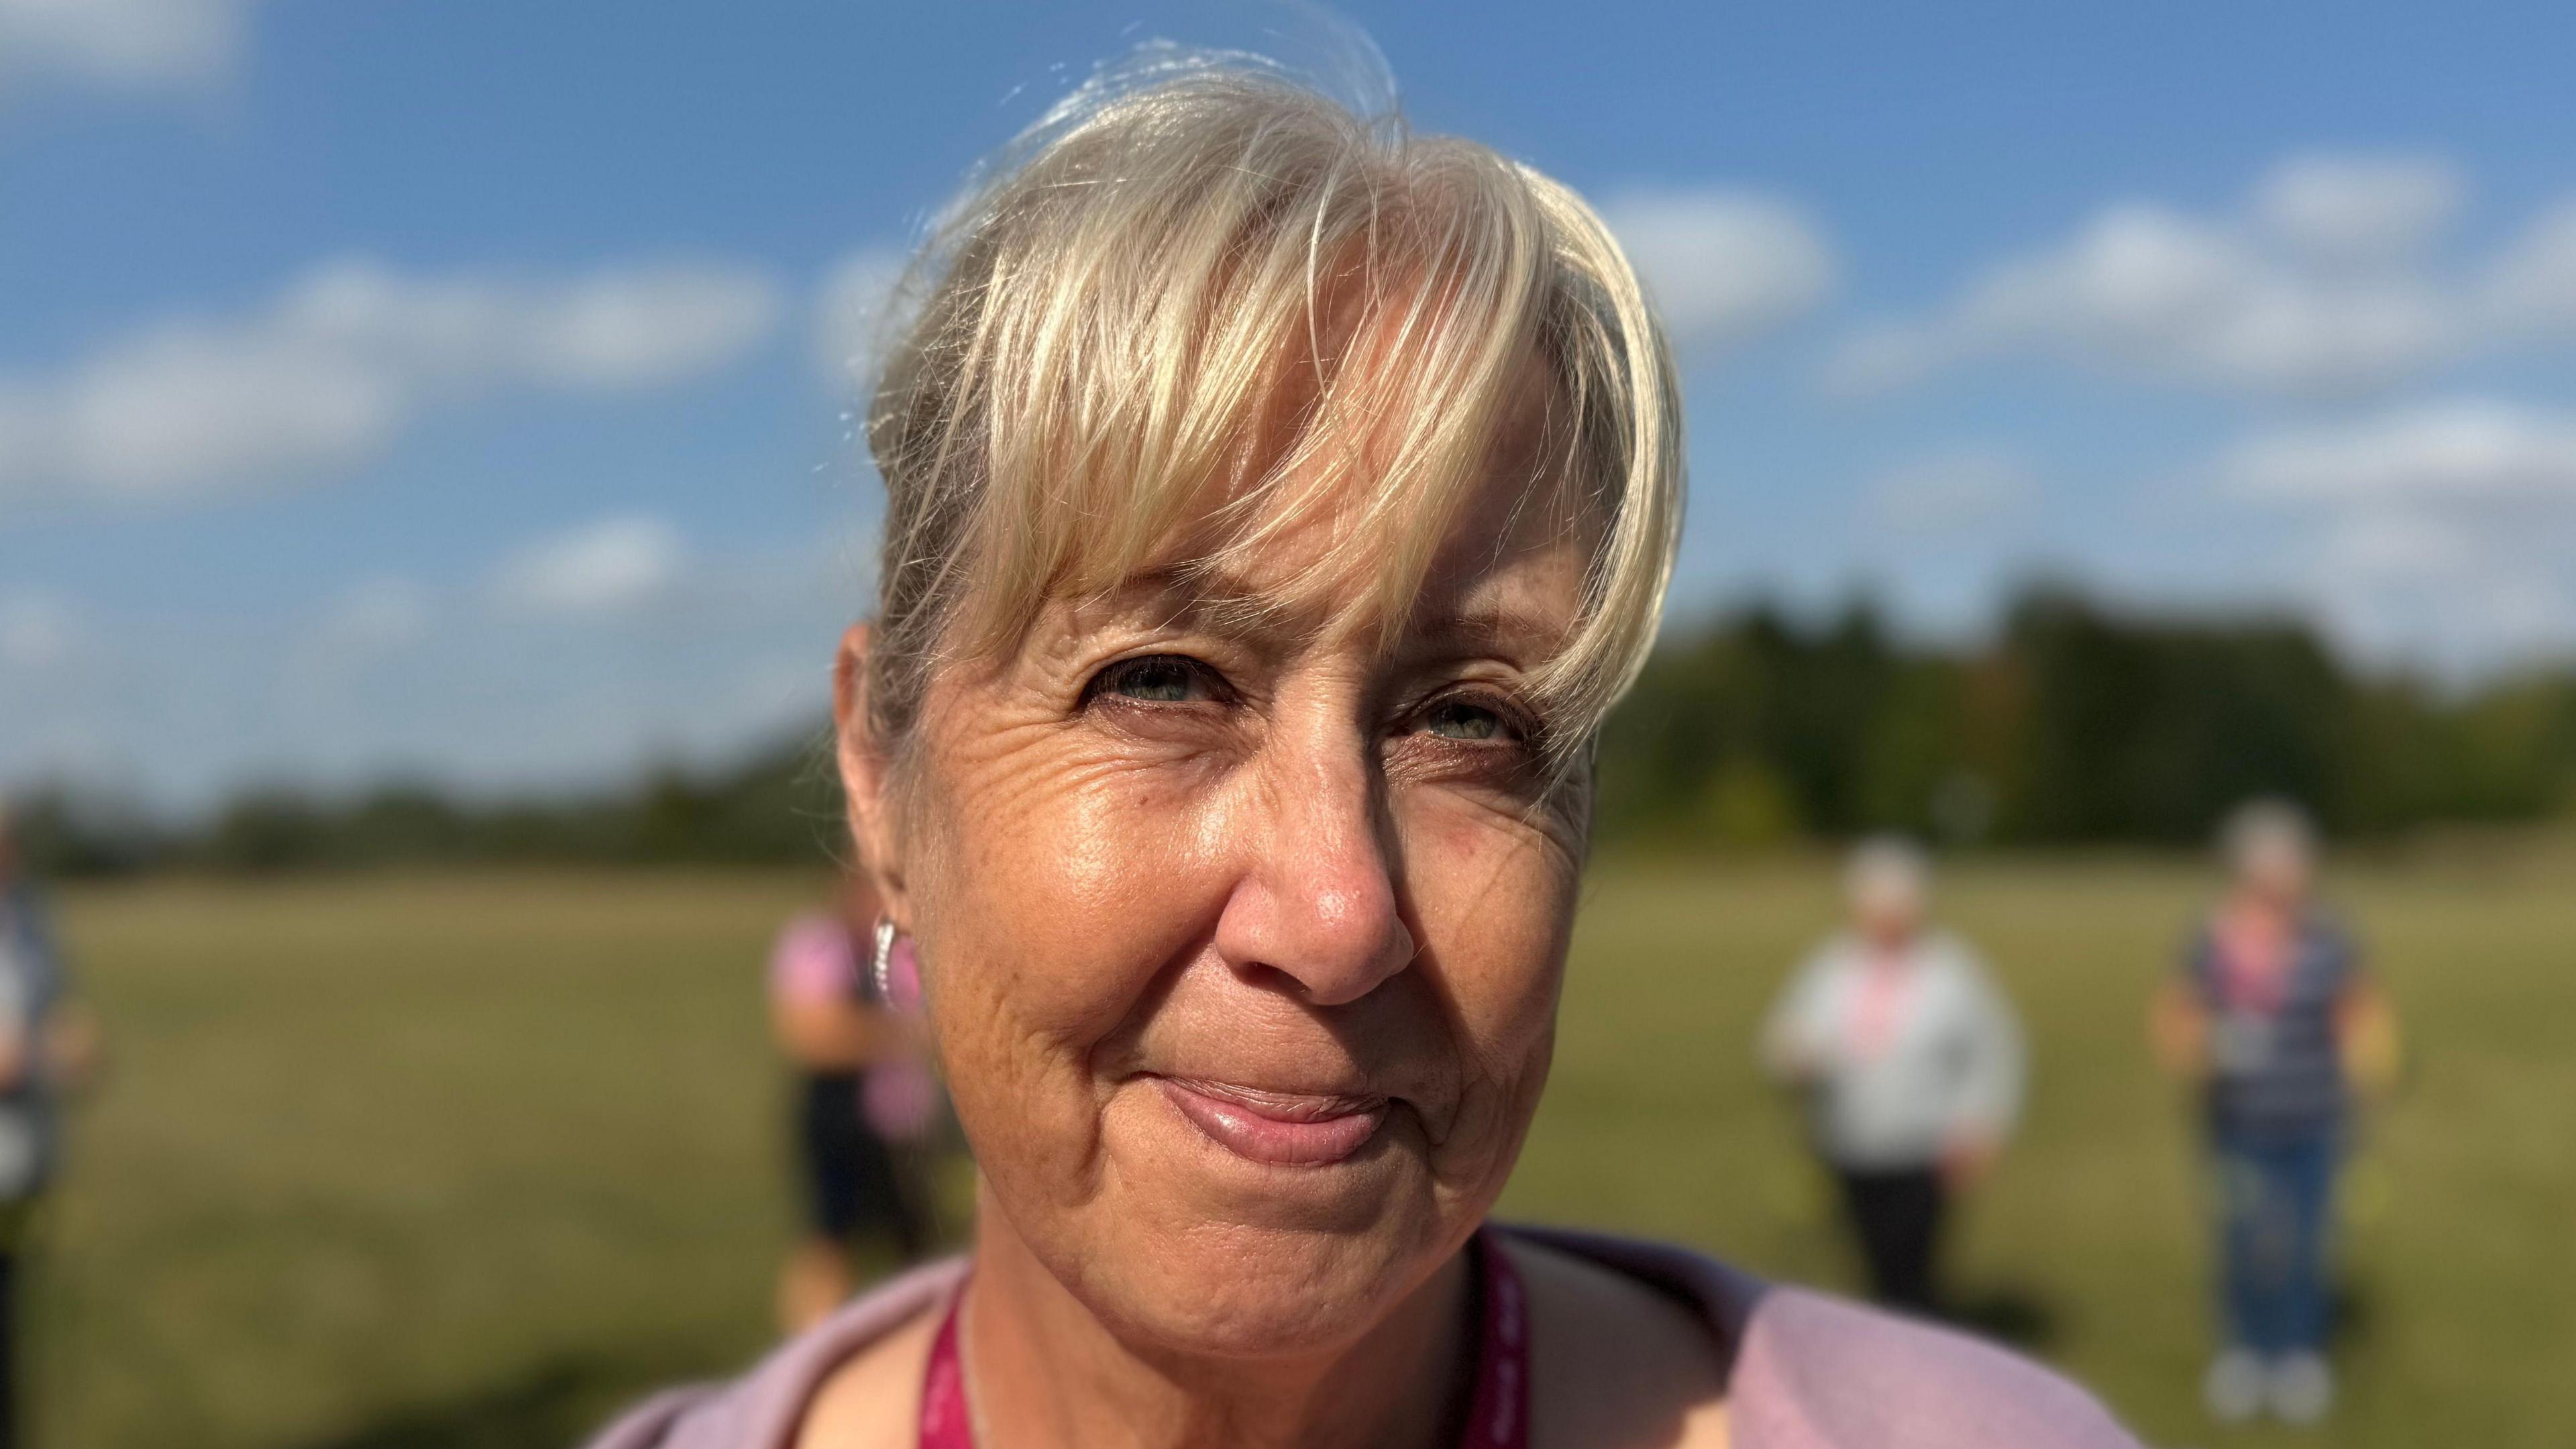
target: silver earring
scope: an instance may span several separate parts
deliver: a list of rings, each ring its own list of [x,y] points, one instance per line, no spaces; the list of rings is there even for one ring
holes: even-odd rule
[[[879,1005],[891,1005],[891,953],[898,931],[890,916],[881,915],[873,930],[871,977]]]

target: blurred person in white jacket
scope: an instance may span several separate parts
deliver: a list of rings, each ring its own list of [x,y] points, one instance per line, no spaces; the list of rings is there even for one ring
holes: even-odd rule
[[[1980,960],[1963,941],[1928,924],[1930,862],[1921,849],[1900,838],[1867,841],[1852,853],[1846,876],[1851,924],[1816,948],[1790,981],[1770,1013],[1761,1043],[1764,1065],[1775,1078],[1803,1092],[1813,1146],[1840,1184],[1875,1297],[1888,1305],[1927,1315],[1940,1311],[1938,1251],[1950,1202],[1984,1175],[2010,1133],[2021,1105],[2026,1059],[2020,1024]]]

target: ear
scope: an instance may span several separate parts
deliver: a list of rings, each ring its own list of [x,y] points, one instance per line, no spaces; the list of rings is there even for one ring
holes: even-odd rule
[[[868,624],[852,624],[842,636],[835,663],[833,691],[837,763],[844,793],[847,822],[862,868],[872,880],[884,909],[899,926],[909,929],[910,913],[885,753],[874,734],[868,702],[872,632]]]

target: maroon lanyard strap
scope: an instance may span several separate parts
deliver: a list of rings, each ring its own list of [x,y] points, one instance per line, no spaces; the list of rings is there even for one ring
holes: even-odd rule
[[[925,1374],[918,1437],[919,1449],[977,1449],[958,1345],[959,1306],[963,1297],[962,1280],[958,1291],[952,1295],[934,1340]]]
[[[1472,1246],[1482,1269],[1481,1323],[1478,1365],[1468,1421],[1461,1442],[1462,1449],[1527,1449],[1529,1414],[1529,1320],[1526,1290],[1515,1265],[1493,1231],[1479,1231]]]
[[[1477,1368],[1462,1449],[1527,1449],[1529,1412],[1529,1328],[1526,1290],[1514,1264],[1491,1232],[1480,1232],[1470,1247],[1481,1274],[1481,1318]],[[952,1297],[934,1339],[924,1377],[918,1440],[919,1449],[977,1449],[958,1342],[958,1319],[963,1289]]]

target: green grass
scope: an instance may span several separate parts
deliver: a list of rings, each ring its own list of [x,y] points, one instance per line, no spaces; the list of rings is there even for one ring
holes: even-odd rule
[[[734,1366],[764,1341],[770,1264],[790,1219],[756,971],[769,932],[821,884],[792,874],[327,878],[258,886],[161,883],[81,889],[64,901],[70,943],[111,1032],[112,1075],[80,1123],[79,1160],[52,1217],[33,1312],[47,1445],[388,1449],[558,1445],[645,1384]],[[2376,1134],[2349,1248],[2360,1311],[2344,1357],[2349,1407],[2323,1441],[2340,1446],[2563,1444],[2576,1409],[2576,1052],[2576,874],[2562,853],[2494,851],[2360,867],[2342,882],[2421,1049],[2414,1089]],[[2206,1325],[2201,1217],[2182,1111],[2146,1063],[2140,1007],[2207,884],[2196,872],[2155,860],[1976,864],[1949,883],[1949,914],[1994,957],[2034,1028],[2036,1087],[2028,1128],[1963,1227],[1958,1278],[2163,1445],[2321,1442],[2212,1431],[2194,1405]],[[1778,1275],[1845,1285],[1849,1269],[1785,1113],[1749,1072],[1752,1026],[1778,976],[1831,915],[1831,874],[1820,861],[1727,866],[1610,866],[1597,873],[1580,931],[1554,1082],[1504,1211],[1685,1239]]]

